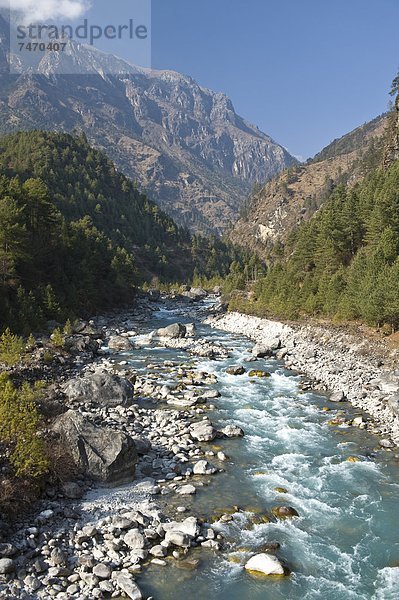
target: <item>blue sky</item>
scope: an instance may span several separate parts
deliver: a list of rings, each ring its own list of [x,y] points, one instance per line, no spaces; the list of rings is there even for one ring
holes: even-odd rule
[[[388,90],[399,65],[399,0],[152,0],[152,66],[159,69],[172,69],[190,75],[202,85],[229,95],[238,113],[254,123],[295,154],[306,158],[313,155],[331,141],[386,110],[389,102]],[[92,21],[118,23],[124,22],[132,15],[134,3],[150,0],[92,0],[92,8],[87,15]],[[115,46],[104,40],[99,47],[134,61],[133,45],[128,39]],[[55,6],[54,0],[37,0],[37,4],[44,7]],[[64,6],[82,3],[87,0],[64,0]],[[29,4],[32,0],[17,0]]]
[[[388,89],[399,64],[399,0],[153,0],[152,60],[154,68],[170,68],[192,75],[200,84],[229,94],[237,111],[288,148],[290,152],[307,157],[313,155],[332,140],[386,110],[389,100]]]

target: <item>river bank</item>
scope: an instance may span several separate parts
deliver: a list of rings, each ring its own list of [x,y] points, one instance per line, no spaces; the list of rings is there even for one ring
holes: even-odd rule
[[[338,332],[331,328],[312,325],[289,325],[278,322],[238,313],[229,313],[210,317],[207,321],[211,326],[230,332],[247,336],[257,344],[264,346],[270,354],[284,361],[287,367],[305,374],[311,381],[311,387],[316,390],[328,391],[332,393],[331,400],[339,402],[349,401],[354,407],[367,411],[372,420],[368,422],[360,421],[356,424],[382,436],[381,445],[387,448],[399,446],[399,371],[393,369],[391,364],[385,366],[386,355],[381,352],[377,345],[371,345],[369,339],[357,337],[343,332]]]

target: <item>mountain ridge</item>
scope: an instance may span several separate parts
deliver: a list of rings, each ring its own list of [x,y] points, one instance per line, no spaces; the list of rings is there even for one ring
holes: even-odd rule
[[[192,229],[222,233],[237,216],[242,199],[247,196],[254,182],[265,182],[286,167],[298,163],[283,147],[235,112],[232,102],[225,94],[203,87],[190,77],[170,70],[152,71],[135,67],[123,60],[80,45],[72,44],[67,54],[59,55],[48,53],[35,65],[36,73],[1,75],[0,104],[1,114],[0,131],[6,133],[21,129],[47,129],[70,132],[74,130],[85,132],[91,143],[107,153],[121,171],[130,177],[179,223]],[[69,70],[77,69],[80,74],[66,75],[56,74],[62,69],[61,60]],[[127,73],[105,73],[123,67]]]

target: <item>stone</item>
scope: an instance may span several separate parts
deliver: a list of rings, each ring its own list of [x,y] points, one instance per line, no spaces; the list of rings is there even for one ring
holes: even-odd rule
[[[55,566],[63,566],[67,565],[67,558],[66,554],[62,550],[58,548],[54,548],[51,552],[50,557],[50,562]]]
[[[185,325],[186,329],[186,337],[195,337],[196,335],[196,327],[195,323],[190,323]]]
[[[177,493],[180,495],[192,495],[196,493],[196,489],[193,485],[189,484],[185,485],[184,485],[179,488],[178,487]]]
[[[126,351],[131,350],[133,346],[129,339],[127,337],[119,336],[111,336],[108,341],[108,345],[109,349],[116,351]]]
[[[110,566],[102,563],[98,563],[100,564],[95,565],[92,572],[96,576],[101,580],[102,579],[110,579],[112,575],[112,570]]]
[[[84,492],[84,491],[77,483],[73,482],[64,482],[61,487],[61,490],[65,497],[71,499],[79,499],[83,496]]]
[[[176,546],[181,547],[190,547],[190,537],[185,533],[178,531],[173,530],[171,531],[167,531],[165,537],[165,541]]]
[[[159,544],[152,547],[149,551],[150,554],[155,557],[160,558],[166,556],[167,552],[166,548],[163,546]]]
[[[231,424],[226,426],[218,431],[218,434],[224,437],[231,438],[242,437],[244,436],[244,432],[240,427],[236,425]]]
[[[216,432],[211,424],[208,420],[204,420],[199,422],[192,424],[189,429],[191,437],[195,440],[200,441],[212,441],[216,436]]]
[[[130,575],[123,573],[117,574],[116,580],[117,586],[132,600],[143,600],[143,596],[141,590]]]
[[[138,529],[133,529],[126,533],[123,539],[125,543],[129,548],[134,549],[143,549],[145,546],[145,540],[144,536],[140,533]]]
[[[126,434],[107,428],[96,427],[80,415],[77,411],[69,410],[54,421],[53,430],[59,433],[64,440],[77,466],[86,474],[98,480],[109,483],[122,483],[133,479],[137,460],[137,452],[133,440]]]
[[[42,583],[35,577],[31,575],[27,575],[29,576],[25,577],[24,582],[25,586],[27,587],[34,592],[38,590],[42,585]]]
[[[253,556],[249,559],[245,565],[245,569],[250,572],[263,574],[268,576],[271,575],[284,575],[284,568],[279,560],[274,556],[266,553],[262,553]]]
[[[269,372],[261,370],[250,370],[248,374],[249,376],[250,377],[267,378],[271,377],[271,375]]]
[[[272,508],[272,514],[277,518],[283,520],[285,519],[294,517],[299,516],[298,512],[292,507],[286,506],[280,506]]]
[[[87,335],[67,335],[64,339],[64,346],[67,351],[71,353],[87,353],[96,354],[100,348],[99,344],[96,340],[91,337]]]
[[[174,323],[166,327],[158,329],[156,333],[158,337],[165,337],[173,339],[182,338],[186,337],[186,328],[184,324],[178,323]]]
[[[199,301],[207,297],[208,295],[207,291],[202,288],[195,288],[191,287],[189,291],[183,292],[183,294],[182,295],[194,301]]]
[[[104,592],[110,594],[112,594],[114,590],[113,583],[112,585],[111,581],[105,580],[103,580],[99,582],[99,589]]]
[[[13,560],[9,558],[1,558],[0,561],[0,573],[1,575],[13,573],[15,570],[15,564]]]
[[[133,398],[134,387],[127,379],[101,371],[97,371],[91,374],[86,374],[82,377],[77,377],[70,380],[63,386],[63,391],[69,401],[94,402],[106,407],[129,406],[132,404]]]
[[[121,530],[125,530],[133,528],[134,522],[132,519],[126,517],[120,516],[116,516],[112,518],[112,525],[116,528]]]
[[[207,475],[214,474],[218,470],[207,461],[205,460],[199,460],[193,467],[193,473],[199,475]]]
[[[189,536],[189,537],[194,538],[198,536],[200,531],[200,528],[197,517],[192,516],[187,518],[180,522],[173,521],[169,523],[163,523],[162,526],[165,532],[174,531],[178,531],[183,533]]]
[[[346,397],[343,391],[339,391],[331,394],[329,400],[331,402],[337,403],[346,401]]]
[[[272,356],[273,353],[273,348],[264,344],[256,344],[253,348],[251,354],[256,358],[263,358]],[[279,344],[277,342],[273,345],[277,345],[274,349],[275,350],[277,349]]]
[[[232,375],[241,375],[245,373],[246,372],[244,367],[240,365],[236,366],[233,366],[226,369],[226,373]]]
[[[148,439],[141,436],[139,437],[133,436],[132,438],[135,444],[138,455],[146,455],[151,449],[151,443]]]
[[[383,448],[394,448],[395,446],[395,445],[391,440],[387,439],[382,439],[379,441],[379,445]]]
[[[9,543],[0,543],[0,557],[6,557],[8,558],[15,555],[17,551],[15,547],[11,544]]]

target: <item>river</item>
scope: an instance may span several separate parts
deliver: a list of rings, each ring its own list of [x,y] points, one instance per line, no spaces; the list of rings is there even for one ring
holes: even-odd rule
[[[208,516],[232,510],[233,521],[217,525],[227,540],[225,550],[216,554],[209,550],[195,549],[190,552],[200,560],[197,570],[183,570],[170,563],[166,567],[150,565],[138,580],[144,593],[158,600],[205,600],[211,597],[220,600],[371,600],[392,600],[399,597],[399,530],[397,516],[399,501],[399,464],[393,453],[378,450],[378,438],[367,432],[350,427],[335,427],[328,424],[332,414],[322,408],[337,409],[325,395],[300,391],[300,375],[288,370],[277,359],[245,363],[251,343],[248,339],[213,329],[196,320],[199,335],[222,343],[232,349],[231,358],[224,360],[192,359],[197,369],[217,374],[218,383],[213,386],[222,393],[216,401],[217,408],[208,415],[216,425],[238,424],[245,430],[245,438],[217,441],[217,445],[229,456],[224,473],[212,476],[190,501],[191,514]],[[242,564],[266,542],[278,542],[282,545],[277,554],[290,568],[291,576],[282,578],[256,578],[244,571]],[[171,360],[187,362],[185,351],[154,347],[122,354],[131,367],[143,372],[149,363]],[[295,507],[300,517],[290,520],[252,524],[251,516],[269,513],[272,507],[281,504]],[[160,308],[148,324],[148,331],[177,321],[192,322],[193,315]],[[249,378],[247,374],[236,376],[226,374],[226,367],[242,363],[247,368],[261,368],[271,372],[271,378]],[[349,406],[345,410],[354,416],[360,414]]]

